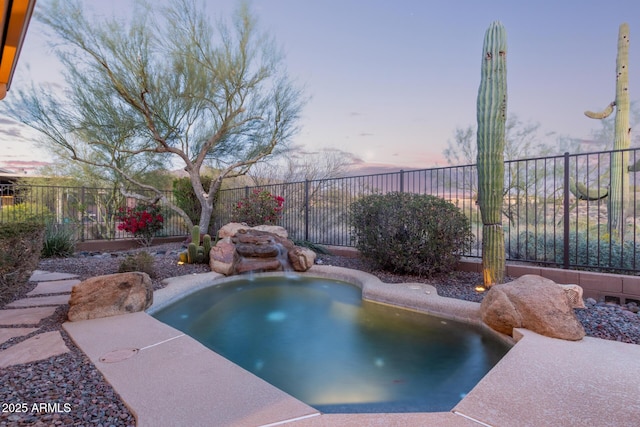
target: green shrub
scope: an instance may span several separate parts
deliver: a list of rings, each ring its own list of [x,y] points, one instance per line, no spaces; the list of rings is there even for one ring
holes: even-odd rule
[[[146,273],[151,277],[155,277],[154,264],[154,257],[149,253],[144,251],[140,251],[135,254],[131,254],[127,255],[125,259],[121,263],[118,270],[119,273],[130,272],[142,272]]]
[[[44,223],[51,220],[53,216],[52,212],[45,206],[42,206],[34,203],[26,202],[13,205],[2,206],[0,209],[0,223],[13,223],[36,222]]]
[[[42,257],[46,258],[53,257],[68,257],[74,254],[75,248],[75,243],[74,230],[68,225],[66,225],[50,222],[46,225],[44,237],[44,243],[42,253]]]
[[[361,198],[350,206],[350,219],[356,247],[364,257],[375,262],[382,268],[393,272],[426,275],[449,272],[455,269],[462,253],[470,248],[473,238],[468,220],[462,212],[451,203],[433,196],[394,192],[383,195],[372,195]]]
[[[44,225],[32,222],[20,223],[0,224],[0,306],[12,300],[15,295],[26,285],[31,274],[37,268],[43,244]]]
[[[588,233],[584,231],[576,232],[572,230],[569,234],[569,264],[578,268],[611,271],[636,270],[640,267],[640,242],[635,243],[631,240],[621,242],[615,239],[610,239],[608,234],[602,234],[598,236],[597,232]],[[527,231],[512,235],[508,247],[509,259],[518,259],[563,265],[564,261],[564,239],[561,229],[556,236],[550,233]]]
[[[200,203],[195,194],[190,178],[186,177],[184,178],[180,178],[173,181],[173,193],[175,204],[184,211],[191,220],[194,225],[200,223],[201,207]],[[201,181],[204,188],[209,189],[213,178],[210,176],[201,176]]]
[[[233,209],[232,218],[233,222],[242,222],[251,227],[261,225],[277,225],[282,215],[283,206],[285,201],[283,197],[274,195],[266,190],[262,190],[254,189],[250,195],[237,202]]]

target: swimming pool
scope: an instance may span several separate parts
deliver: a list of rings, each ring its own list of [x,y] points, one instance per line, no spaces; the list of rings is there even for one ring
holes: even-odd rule
[[[154,317],[184,332],[233,362],[293,396],[325,413],[382,412],[420,412],[447,411],[457,404],[500,359],[510,349],[506,344],[475,326],[362,300],[361,288],[341,281],[291,275],[248,279],[244,277],[200,290],[153,313]]]

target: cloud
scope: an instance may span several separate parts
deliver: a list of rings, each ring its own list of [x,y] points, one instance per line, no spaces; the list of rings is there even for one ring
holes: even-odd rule
[[[14,120],[9,118],[4,118],[0,117],[0,125],[9,125],[14,126],[18,124],[19,123]]]
[[[374,134],[372,133],[363,132],[358,135],[362,137],[374,136]]]
[[[10,119],[6,118],[0,118],[0,136],[4,136],[13,139],[20,139],[27,140],[24,133],[25,129],[24,125]]]
[[[8,128],[10,129],[2,128],[4,129],[0,129],[0,134],[13,138],[20,138],[20,139],[24,138],[20,129],[16,128]]]

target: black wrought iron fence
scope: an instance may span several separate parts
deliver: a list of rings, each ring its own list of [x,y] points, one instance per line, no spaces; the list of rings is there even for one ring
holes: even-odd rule
[[[531,262],[573,268],[588,268],[604,270],[640,271],[640,242],[637,218],[639,200],[636,167],[640,170],[640,149],[631,149],[533,158],[505,162],[505,179],[503,217],[507,258],[514,261]],[[255,189],[265,189],[286,199],[281,223],[289,232],[292,238],[326,245],[354,246],[349,219],[349,206],[358,199],[370,194],[382,194],[395,191],[434,195],[450,201],[468,217],[476,239],[473,245],[464,255],[468,257],[481,257],[482,221],[477,203],[477,171],[475,165],[456,166],[297,182],[279,182],[257,187],[246,187],[221,190],[216,207],[212,229],[216,229],[231,221],[234,206]],[[126,199],[114,188],[63,187],[21,184],[2,184],[0,188],[0,223],[34,216],[73,228],[79,240],[106,239],[124,239],[132,237],[117,228],[116,212],[119,207],[136,205],[134,199]],[[617,171],[615,178],[628,183],[623,191],[621,204],[612,219],[610,187],[612,166],[621,157],[627,167]],[[184,236],[187,232],[182,218],[164,207],[165,226],[159,236]],[[167,191],[166,197],[173,201],[173,194]]]
[[[634,167],[640,160],[640,149],[622,150],[532,158],[505,162],[505,180],[503,214],[503,223],[507,258],[511,260],[561,266],[567,268],[587,268],[605,270],[640,271],[640,244],[636,219],[638,210],[638,177]],[[470,257],[481,257],[482,227],[481,215],[477,203],[477,172],[475,164],[388,173],[247,187],[225,190],[221,192],[215,215],[215,228],[231,221],[233,206],[254,189],[263,189],[285,198],[285,209],[281,223],[293,238],[326,245],[354,246],[349,223],[349,207],[352,202],[368,194],[398,191],[432,195],[446,199],[458,207],[469,219],[476,239],[470,250],[463,255]],[[609,186],[611,178],[612,161],[622,153],[628,156],[627,167],[619,174],[628,174],[629,189],[625,191],[621,216],[624,223],[617,231],[611,228]]]
[[[118,229],[117,213],[120,208],[135,207],[138,202],[130,198],[126,198],[115,188],[97,188],[33,185],[26,183],[0,184],[0,223],[28,220],[36,220],[62,227],[66,227],[73,232],[77,241],[128,239],[132,238],[131,234]],[[157,237],[170,236],[181,236],[187,234],[183,220],[170,209],[163,208],[164,228],[157,233]],[[173,196],[171,192],[167,192],[166,197],[171,201]]]

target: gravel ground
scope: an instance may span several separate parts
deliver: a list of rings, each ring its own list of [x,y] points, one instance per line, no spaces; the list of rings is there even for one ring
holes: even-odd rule
[[[135,425],[135,420],[115,392],[85,355],[75,346],[61,326],[65,320],[68,309],[66,305],[60,307],[54,314],[40,323],[38,331],[25,337],[15,338],[0,346],[0,351],[40,332],[59,330],[70,350],[67,354],[52,357],[42,361],[0,369],[0,404],[33,403],[58,403],[60,410],[56,413],[30,412],[18,414],[4,411],[0,412],[0,427],[33,425],[40,426],[58,425],[63,426],[124,426]],[[631,343],[640,344],[640,318],[635,305],[623,306],[603,302],[587,301],[587,309],[575,310],[589,336]],[[323,255],[318,257],[318,263],[358,269],[369,272],[390,283],[414,282],[429,283],[436,287],[439,295],[479,302],[484,296],[474,291],[474,286],[483,282],[480,274],[459,272],[433,279],[426,279],[415,276],[397,275],[379,271],[360,259]],[[84,279],[98,275],[115,273],[127,252],[116,252],[111,254],[83,253],[71,258],[42,260],[39,265],[40,270],[73,273]],[[152,247],[150,251],[154,256],[154,289],[162,288],[161,281],[165,278],[208,271],[208,267],[203,265],[177,265],[177,253],[181,250],[180,243]],[[29,282],[13,299],[20,299],[36,285]]]

